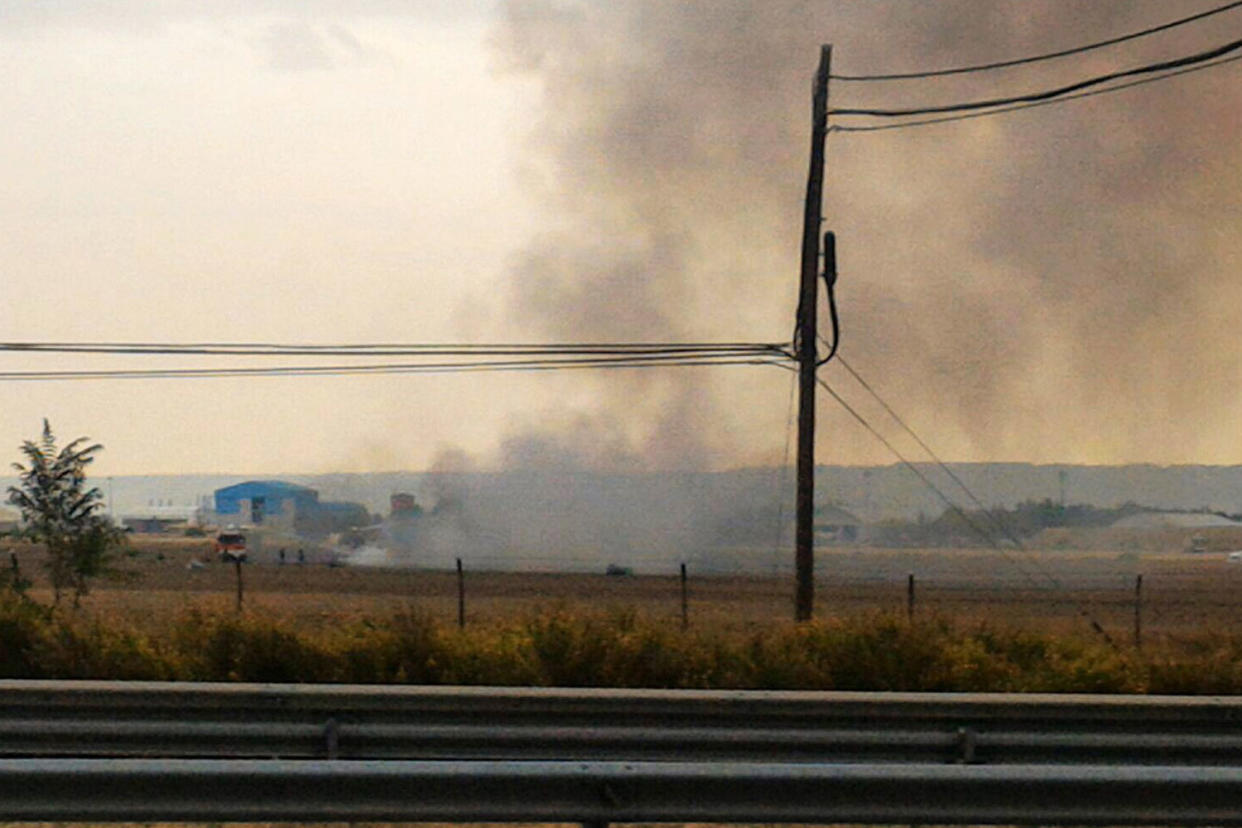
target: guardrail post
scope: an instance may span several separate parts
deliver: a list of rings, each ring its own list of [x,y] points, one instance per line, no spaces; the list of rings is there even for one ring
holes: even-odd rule
[[[325,723],[323,732],[325,757],[329,760],[335,760],[339,758],[339,723],[335,718],[331,718]]]
[[[912,623],[914,619],[915,601],[915,574],[909,573],[907,581],[907,598],[906,605],[908,621]]]
[[[1136,649],[1141,650],[1142,642],[1142,619],[1141,615],[1142,603],[1142,588],[1143,576],[1141,573],[1136,575],[1134,598],[1134,643]]]

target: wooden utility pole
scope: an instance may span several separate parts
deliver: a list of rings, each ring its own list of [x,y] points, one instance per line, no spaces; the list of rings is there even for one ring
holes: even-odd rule
[[[824,147],[827,131],[828,78],[830,70],[831,45],[821,47],[820,61],[813,86],[813,120],[810,162],[805,204],[796,345],[799,368],[799,392],[795,555],[796,580],[795,620],[800,622],[812,619],[814,599],[814,561],[813,557],[815,398],[817,358],[817,303],[824,164]]]

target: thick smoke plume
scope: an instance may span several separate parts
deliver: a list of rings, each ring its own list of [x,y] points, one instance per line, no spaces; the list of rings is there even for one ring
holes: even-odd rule
[[[834,135],[829,139],[826,217],[838,240],[844,355],[949,459],[1092,462],[1242,461],[1242,436],[1231,426],[1238,397],[1242,188],[1239,63],[1139,88],[1015,114],[910,130]],[[843,73],[888,72],[957,65],[1050,51],[1116,35],[1206,7],[1141,0],[1027,0],[981,4],[973,0],[840,2],[509,0],[495,42],[502,67],[539,80],[543,119],[528,141],[528,177],[541,188],[554,219],[512,269],[508,310],[526,328],[558,339],[788,339],[791,330],[809,126],[810,81],[821,43],[834,43],[834,69]],[[789,379],[776,370],[719,369],[601,377],[593,406],[567,418],[570,425],[595,422],[609,456],[655,468],[771,463],[781,454]],[[1034,66],[936,81],[831,85],[833,105],[920,105],[1025,92],[1217,46],[1241,22],[1235,13],[1122,46]],[[823,462],[887,461],[884,451],[824,401]],[[520,430],[511,447],[518,464],[533,462],[519,447],[542,434]],[[829,380],[860,399],[846,375],[829,369]]]

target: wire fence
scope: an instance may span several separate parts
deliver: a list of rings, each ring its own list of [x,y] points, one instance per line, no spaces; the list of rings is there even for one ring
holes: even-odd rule
[[[631,610],[690,628],[786,623],[792,618],[794,585],[791,557],[786,549],[744,548],[688,551],[687,555],[630,549],[559,555],[507,555],[497,551],[369,560],[368,566],[291,546],[282,557],[275,547],[245,564],[246,609],[272,608],[310,616],[380,614],[411,604],[450,623],[467,624],[513,617],[563,606],[587,611]],[[858,546],[820,549],[816,563],[816,617],[822,620],[879,612],[965,624],[1085,630],[1093,620],[1118,641],[1128,641],[1137,626],[1147,640],[1205,631],[1229,634],[1242,620],[1242,566],[1225,553],[1148,555],[1129,552],[1023,552],[1008,549],[1006,555],[983,549],[897,550]],[[121,582],[99,582],[87,605],[150,608],[155,614],[170,606],[232,598],[236,588],[234,570],[183,542],[151,546],[130,563],[133,576]],[[36,597],[49,590],[44,566],[36,548],[17,548],[21,575],[32,580]]]
[[[1141,565],[1106,559],[1077,562],[1071,570],[1061,569],[1050,580],[1036,583],[999,565],[985,572],[972,568],[983,556],[954,561],[928,557],[923,567],[911,568],[892,563],[864,568],[860,560],[832,569],[837,559],[819,560],[816,616],[822,619],[872,612],[903,614],[913,621],[939,619],[967,624],[1027,627],[1078,627],[1085,617],[1100,624],[1120,641],[1207,631],[1230,631],[1242,618],[1242,568],[1216,559],[1180,563],[1165,561],[1144,571]],[[457,574],[460,620],[493,616],[525,587],[525,606],[561,604],[603,608],[629,608],[659,616],[677,616],[685,627],[728,619],[739,624],[788,621],[792,614],[793,572],[704,571],[687,562],[639,572],[617,565],[591,569],[590,561],[578,560],[579,570],[507,571],[487,559],[465,560]]]

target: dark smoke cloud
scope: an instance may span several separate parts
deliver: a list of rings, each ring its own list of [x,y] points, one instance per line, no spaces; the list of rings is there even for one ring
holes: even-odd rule
[[[828,224],[837,231],[846,355],[948,457],[971,460],[1227,462],[1242,461],[1242,441],[1230,432],[1239,368],[1237,267],[1242,259],[1242,144],[1236,140],[1242,107],[1236,65],[1110,95],[993,118],[896,132],[833,136],[829,141]],[[1211,5],[1111,0],[796,2],[622,0],[608,3],[510,0],[495,39],[502,66],[537,78],[543,89],[543,120],[529,140],[528,164],[558,219],[512,269],[508,306],[518,322],[554,338],[627,339],[699,337],[786,339],[791,329],[808,137],[810,79],[821,42],[834,43],[834,67],[843,72],[897,71],[992,60],[1071,46],[1133,30]],[[785,379],[718,371],[688,374],[601,379],[594,411],[608,442],[656,468],[772,461],[785,416]],[[1211,47],[1240,22],[1236,13],[1122,47],[1031,67],[946,80],[865,87],[833,82],[832,102],[839,105],[932,103],[1027,91]],[[820,457],[828,463],[889,459],[825,402],[828,430]],[[850,392],[846,377],[829,370],[830,380]]]

